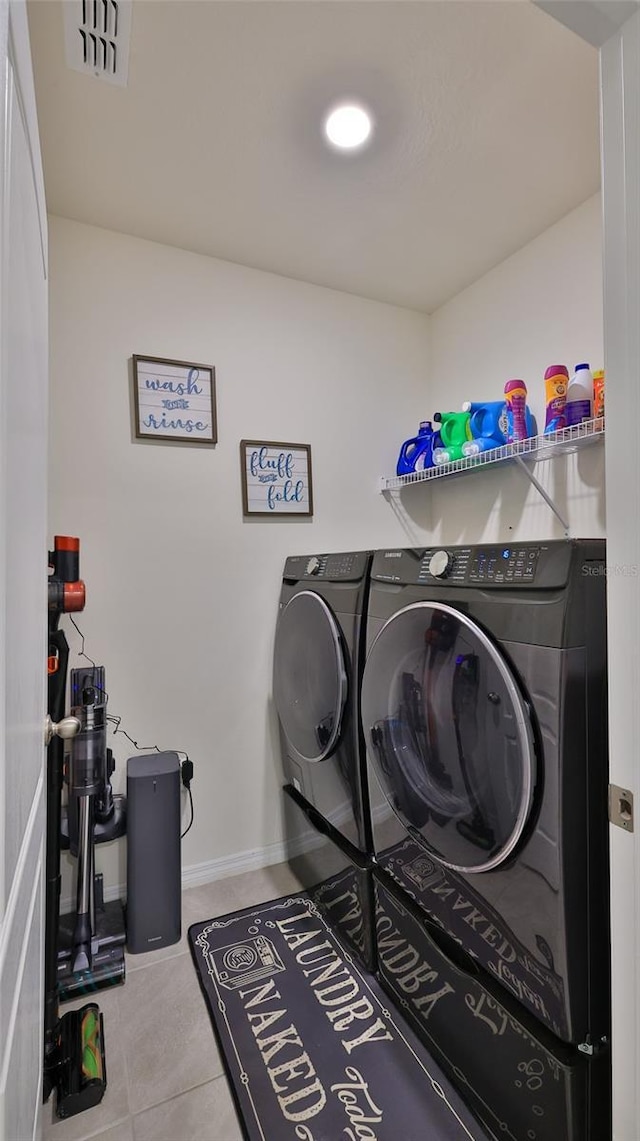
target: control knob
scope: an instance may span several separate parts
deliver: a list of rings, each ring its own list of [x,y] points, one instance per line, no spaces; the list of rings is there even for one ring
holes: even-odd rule
[[[319,560],[316,556],[312,556],[307,562],[306,567],[306,573],[310,575],[314,575],[318,574],[321,565]]]
[[[437,550],[431,557],[429,563],[429,572],[432,577],[439,578],[445,578],[452,566],[453,561],[449,553],[445,550]]]

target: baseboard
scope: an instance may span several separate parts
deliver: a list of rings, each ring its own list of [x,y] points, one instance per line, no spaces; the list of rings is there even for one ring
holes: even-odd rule
[[[288,856],[288,845],[283,840],[258,849],[252,849],[186,867],[182,871],[182,889],[193,887],[265,867],[285,861]]]
[[[259,849],[251,849],[182,868],[182,888],[184,889],[214,882],[218,880],[283,862],[290,856],[297,855],[308,846],[313,846],[313,837],[311,833],[307,843],[304,838],[292,844],[282,841],[275,842]],[[104,885],[104,901],[126,898],[126,884],[110,886]],[[62,898],[60,902],[60,912],[65,914],[73,910],[76,902],[70,898]]]

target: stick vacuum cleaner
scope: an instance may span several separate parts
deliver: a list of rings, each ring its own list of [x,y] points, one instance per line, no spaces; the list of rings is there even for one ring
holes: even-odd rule
[[[61,829],[61,846],[70,850],[77,860],[76,911],[60,918],[58,934],[58,971],[59,997],[62,1002],[99,989],[124,983],[125,978],[125,922],[122,901],[104,901],[102,875],[95,872],[94,861],[95,844],[119,838],[126,832],[126,797],[113,794],[110,778],[115,768],[112,752],[106,745],[107,713],[107,698],[104,667],[93,664],[70,670],[70,712],[80,723],[79,733],[72,740],[65,767],[67,803],[62,812]]]
[[[66,1118],[97,1105],[103,1098],[106,1088],[103,1020],[97,1004],[89,1003],[78,1010],[59,1016],[57,950],[60,897],[60,833],[64,754],[64,740],[74,738],[82,728],[77,717],[64,717],[65,697],[69,649],[65,634],[58,628],[61,614],[82,611],[85,603],[85,587],[79,576],[79,539],[57,536],[49,556],[50,575],[48,581],[48,714],[46,868],[45,907],[45,982],[43,1098],[46,1103],[55,1087],[57,1117]]]

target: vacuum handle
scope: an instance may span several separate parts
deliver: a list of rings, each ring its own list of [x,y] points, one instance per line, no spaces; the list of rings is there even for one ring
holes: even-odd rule
[[[51,715],[47,714],[44,725],[44,740],[45,746],[49,745],[53,737],[57,736],[65,740],[75,737],[78,733],[81,727],[79,719],[73,716],[65,717],[56,723],[52,721]]]

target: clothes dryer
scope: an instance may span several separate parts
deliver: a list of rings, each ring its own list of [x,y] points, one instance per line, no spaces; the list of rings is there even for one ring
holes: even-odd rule
[[[446,550],[386,550],[374,554],[368,610],[368,653],[363,677],[361,711],[370,777],[374,849],[378,865],[416,902],[432,931],[445,930],[459,948],[556,1036],[588,1056],[606,1049],[609,1032],[609,958],[606,673],[605,543],[588,540],[460,547]]]
[[[352,552],[288,557],[285,563],[275,638],[273,693],[279,720],[285,780],[336,833],[361,853],[370,853],[371,845],[364,754],[359,715],[360,689],[365,647],[365,617],[371,552]]]

